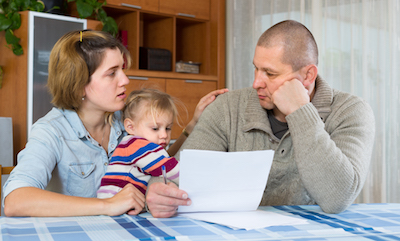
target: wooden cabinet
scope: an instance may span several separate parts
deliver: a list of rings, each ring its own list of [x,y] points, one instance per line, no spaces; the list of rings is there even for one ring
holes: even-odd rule
[[[5,40],[4,31],[0,31],[0,64],[4,71],[3,87],[0,90],[0,116],[5,117],[11,117],[13,126],[13,140],[14,158],[16,161],[16,156],[25,146],[32,124],[48,112],[53,107],[50,103],[51,97],[46,88],[48,71],[47,68],[51,49],[58,39],[66,33],[75,30],[83,30],[86,26],[86,20],[68,17],[53,14],[25,11],[21,13],[21,27],[13,33],[21,39],[20,43],[24,51],[23,55],[18,56],[14,55]]]
[[[182,123],[178,123],[182,125],[174,124],[172,131],[172,139],[176,139],[181,133],[186,124],[192,119],[195,109],[200,99],[207,94],[217,88],[216,82],[214,81],[193,80],[177,79],[169,79],[166,83],[166,92],[172,96],[176,97],[181,103],[177,105],[179,113],[179,118]]]
[[[195,109],[200,99],[207,94],[217,88],[217,83],[214,81],[192,80],[188,79],[174,79],[152,78],[136,76],[128,76],[130,83],[126,87],[126,93],[129,93],[134,90],[144,88],[151,88],[160,90],[165,92],[178,99],[177,106],[179,114],[178,119],[178,123],[174,123],[172,130],[172,139],[178,138],[186,124],[192,119]]]
[[[121,6],[122,7],[137,9],[158,12],[159,6],[159,0],[107,0],[107,5]]]
[[[148,88],[157,89],[161,91],[165,92],[165,84],[166,80],[162,78],[152,78],[136,76],[128,76],[129,80],[130,78],[130,82],[126,87],[125,85],[126,89],[127,96],[131,91],[143,88]]]
[[[171,14],[179,16],[209,20],[210,16],[210,0],[160,0],[160,12],[165,13]]]
[[[115,19],[121,31],[126,32],[127,47],[132,57],[132,67],[126,70],[126,74],[131,80],[127,88],[127,93],[136,88],[147,87],[158,88],[179,99],[186,107],[180,110],[182,114],[182,127],[174,126],[173,138],[177,138],[181,131],[191,118],[198,102],[201,97],[213,90],[225,87],[225,0],[109,0],[104,8],[108,15]],[[22,25],[15,33],[21,39],[20,43],[24,50],[24,56],[15,56],[5,44],[4,31],[0,33],[0,63],[4,71],[4,79],[3,86],[0,90],[0,116],[13,117],[14,158],[24,148],[29,132],[29,109],[27,105],[30,97],[26,95],[29,90],[29,84],[27,78],[29,65],[27,58],[35,54],[28,54],[29,23],[27,11],[22,16]],[[139,69],[140,57],[140,47],[148,48],[165,49],[171,53],[171,71],[159,71],[143,69]],[[201,63],[198,74],[176,72],[176,62],[181,60]],[[91,19],[87,19],[87,29],[102,30],[101,22]],[[69,3],[69,16],[77,17],[77,13],[73,3]],[[57,28],[48,30],[49,34],[43,34],[44,37],[51,33],[57,32]],[[45,51],[41,51],[38,55],[47,56]],[[183,109],[187,110],[188,115],[182,113]],[[44,44],[50,48],[53,44]]]
[[[182,127],[175,125],[173,129],[173,139],[178,137],[184,127],[192,117],[196,106],[201,97],[213,90],[225,87],[225,0],[163,0],[155,1],[159,4],[157,10],[153,9],[126,7],[123,3],[139,5],[139,0],[124,1],[114,0],[108,0],[105,8],[106,12],[116,20],[120,30],[126,31],[127,41],[127,47],[132,57],[132,65],[130,69],[126,70],[126,74],[132,78],[128,87],[128,91],[153,83],[164,88],[160,88],[180,100],[186,107],[180,110],[182,119]],[[171,54],[171,71],[160,71],[139,69],[141,47],[168,50]],[[190,61],[200,63],[199,74],[176,72],[176,61]],[[88,21],[88,28],[101,29],[101,25],[95,21]],[[141,1],[155,6],[154,1]],[[184,113],[183,109],[186,109],[188,114]]]

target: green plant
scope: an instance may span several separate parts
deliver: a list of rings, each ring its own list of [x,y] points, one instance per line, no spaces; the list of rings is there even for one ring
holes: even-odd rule
[[[118,31],[118,26],[115,21],[112,17],[107,16],[107,14],[102,7],[106,5],[106,1],[98,2],[100,1],[94,0],[68,0],[68,2],[75,2],[76,4],[77,10],[80,18],[86,18],[94,16],[97,20],[101,21],[103,25],[103,29],[101,30],[111,33],[114,37],[117,35]]]
[[[5,36],[6,42],[10,45],[12,50],[15,55],[23,55],[23,50],[19,42],[20,38],[16,37],[14,34],[14,30],[18,29],[21,25],[21,18],[18,12],[26,10],[36,11],[40,12],[44,10],[44,5],[42,2],[34,0],[0,0],[0,31],[5,31]]]
[[[20,38],[14,35],[14,30],[18,29],[21,25],[21,18],[19,12],[27,10],[34,11],[43,12],[45,6],[42,1],[38,0],[0,0],[0,31],[5,31],[6,42],[10,45],[12,50],[15,55],[23,55],[23,50],[20,44],[19,45]],[[118,31],[118,27],[114,19],[108,16],[102,7],[106,4],[106,1],[100,2],[96,0],[68,0],[68,2],[76,2],[77,10],[80,18],[87,18],[93,15],[98,20],[102,22],[103,26],[102,30],[110,33],[114,36],[116,36]]]

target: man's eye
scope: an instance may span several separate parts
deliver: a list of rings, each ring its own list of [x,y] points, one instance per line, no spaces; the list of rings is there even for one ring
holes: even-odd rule
[[[275,74],[267,72],[264,73],[268,76],[274,76]]]

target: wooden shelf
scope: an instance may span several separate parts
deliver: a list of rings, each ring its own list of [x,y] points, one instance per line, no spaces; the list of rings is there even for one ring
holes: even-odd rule
[[[159,0],[107,0],[107,6],[120,7],[122,8],[120,9],[136,9],[152,11],[157,12],[159,8]]]
[[[218,76],[214,75],[193,74],[187,73],[178,73],[170,71],[160,71],[140,70],[135,70],[129,69],[131,70],[126,70],[126,75],[131,76],[153,77],[158,78],[163,78],[184,79],[188,79],[203,80],[218,81]]]
[[[179,0],[160,0],[160,13],[166,13],[178,16],[184,16],[192,18],[202,19],[209,20],[210,18],[210,0],[183,0],[185,1]]]
[[[132,55],[133,63],[131,68],[125,71],[132,82],[127,86],[127,91],[142,87],[156,87],[181,100],[186,107],[180,110],[183,127],[191,119],[196,106],[201,97],[213,90],[220,88],[225,88],[225,0],[150,0],[109,0],[105,8],[107,14],[115,18],[120,29],[128,31],[128,49]],[[139,69],[139,47],[165,49],[171,52],[171,71],[159,71]],[[201,62],[199,74],[183,73],[176,72],[176,62],[181,61]],[[176,125],[173,129],[173,139],[180,135],[182,128]],[[91,23],[87,25],[98,30],[99,24]],[[187,109],[188,117],[183,117],[183,109]],[[126,4],[141,6],[140,8],[126,6]]]
[[[115,19],[120,30],[127,31],[127,47],[132,56],[132,67],[125,72],[131,80],[127,87],[127,92],[143,87],[158,88],[177,98],[185,105],[188,115],[180,110],[182,121],[182,127],[190,120],[199,99],[214,89],[225,87],[225,0],[109,0],[104,8],[108,15]],[[5,43],[4,32],[0,32],[0,63],[4,71],[4,79],[3,86],[0,90],[0,116],[13,117],[13,138],[14,158],[24,148],[27,141],[27,86],[28,64],[27,58],[28,48],[28,12],[22,12],[21,21],[21,27],[14,33],[21,38],[20,42],[24,51],[24,55],[15,57]],[[139,51],[140,47],[168,49],[171,53],[171,71],[159,71],[139,69]],[[180,60],[197,62],[201,62],[199,74],[179,73],[175,71],[175,63]],[[87,23],[87,29],[102,30],[102,24],[98,21],[88,18]],[[75,2],[70,2],[68,6],[70,16],[77,16]],[[178,126],[174,126],[173,139],[180,135],[182,128]]]

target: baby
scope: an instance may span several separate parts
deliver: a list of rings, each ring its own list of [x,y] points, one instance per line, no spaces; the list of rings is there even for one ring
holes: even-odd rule
[[[123,111],[125,129],[129,135],[124,137],[114,152],[109,164],[105,175],[101,181],[101,185],[97,193],[97,198],[110,198],[120,191],[126,184],[131,183],[145,195],[148,182],[152,176],[162,176],[162,166],[165,167],[167,178],[177,183],[179,176],[179,167],[178,162],[174,157],[170,157],[165,149],[169,144],[171,137],[171,128],[175,119],[177,118],[177,109],[171,96],[158,90],[150,89],[142,89],[140,90],[132,91],[127,99],[125,107]]]

